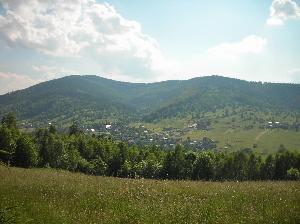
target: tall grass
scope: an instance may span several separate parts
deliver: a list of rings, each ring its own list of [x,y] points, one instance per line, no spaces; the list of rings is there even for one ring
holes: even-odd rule
[[[300,223],[300,182],[205,182],[152,180],[138,179],[123,179],[108,177],[98,177],[47,169],[23,169],[0,166],[0,220],[9,217],[15,223],[153,223]]]

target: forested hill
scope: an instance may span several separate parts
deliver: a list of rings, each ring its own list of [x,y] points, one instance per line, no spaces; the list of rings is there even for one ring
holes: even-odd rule
[[[279,84],[255,82],[250,82],[218,76],[211,76],[195,78],[189,80],[179,81],[167,81],[147,84],[141,83],[133,83],[121,82],[107,79],[96,76],[91,75],[87,76],[70,76],[41,83],[23,90],[18,91],[0,96],[0,116],[4,115],[7,111],[14,111],[20,119],[26,119],[35,121],[50,120],[64,120],[82,118],[89,120],[119,120],[126,121],[141,120],[152,121],[169,117],[193,115],[229,106],[235,107],[246,106],[260,110],[285,111],[300,111],[300,84]]]

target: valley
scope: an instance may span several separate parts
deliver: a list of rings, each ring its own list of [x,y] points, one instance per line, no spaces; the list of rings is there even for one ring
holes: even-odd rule
[[[0,224],[199,224],[300,224],[300,0],[238,1],[191,1],[57,0],[0,0]]]
[[[19,126],[23,131],[32,132],[41,127],[46,127],[51,123],[61,132],[66,132],[71,124],[76,121],[82,130],[87,133],[101,135],[132,144],[141,145],[154,145],[166,148],[174,148],[176,144],[182,144],[186,147],[196,150],[231,150],[235,151],[248,148],[262,155],[272,152],[276,152],[281,144],[291,151],[300,149],[299,139],[300,115],[300,84],[278,84],[254,82],[250,82],[218,76],[211,76],[182,81],[168,81],[148,84],[138,83],[129,83],[110,80],[95,76],[69,76],[62,78],[42,83],[24,90],[17,91],[0,96],[0,116],[11,111],[15,113],[19,121]],[[212,144],[204,145],[202,139],[208,139]],[[107,130],[106,125],[112,125]]]

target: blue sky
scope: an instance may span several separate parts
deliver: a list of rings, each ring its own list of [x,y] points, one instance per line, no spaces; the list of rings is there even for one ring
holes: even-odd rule
[[[159,1],[117,0],[105,1],[83,0],[48,1],[36,0],[0,0],[0,94],[19,89],[44,81],[68,75],[94,74],[117,80],[136,82],[152,82],[173,79],[183,79],[214,74],[254,81],[285,82],[300,83],[300,5],[298,0],[224,0],[212,1],[192,0],[188,1],[168,0]]]
[[[152,1],[128,1],[109,1],[120,12],[126,17],[140,22],[144,31],[154,37],[158,40],[163,50],[173,55],[180,55],[188,58],[191,52],[200,51],[205,51],[208,46],[213,46],[221,42],[227,42],[234,41],[242,38],[250,33],[259,33],[264,32],[264,24],[267,19],[270,5],[270,1],[240,1],[225,0],[217,1],[159,1],[156,0]],[[258,26],[259,23],[263,26]]]

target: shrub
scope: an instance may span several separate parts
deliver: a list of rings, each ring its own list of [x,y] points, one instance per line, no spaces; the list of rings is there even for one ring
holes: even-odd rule
[[[21,167],[27,168],[32,167],[37,165],[38,161],[38,154],[35,146],[30,138],[25,135],[23,135],[17,140],[16,144],[16,148],[14,157],[13,161],[14,165]]]
[[[287,178],[290,180],[300,180],[300,173],[298,169],[294,168],[289,168],[291,169],[287,170]]]

